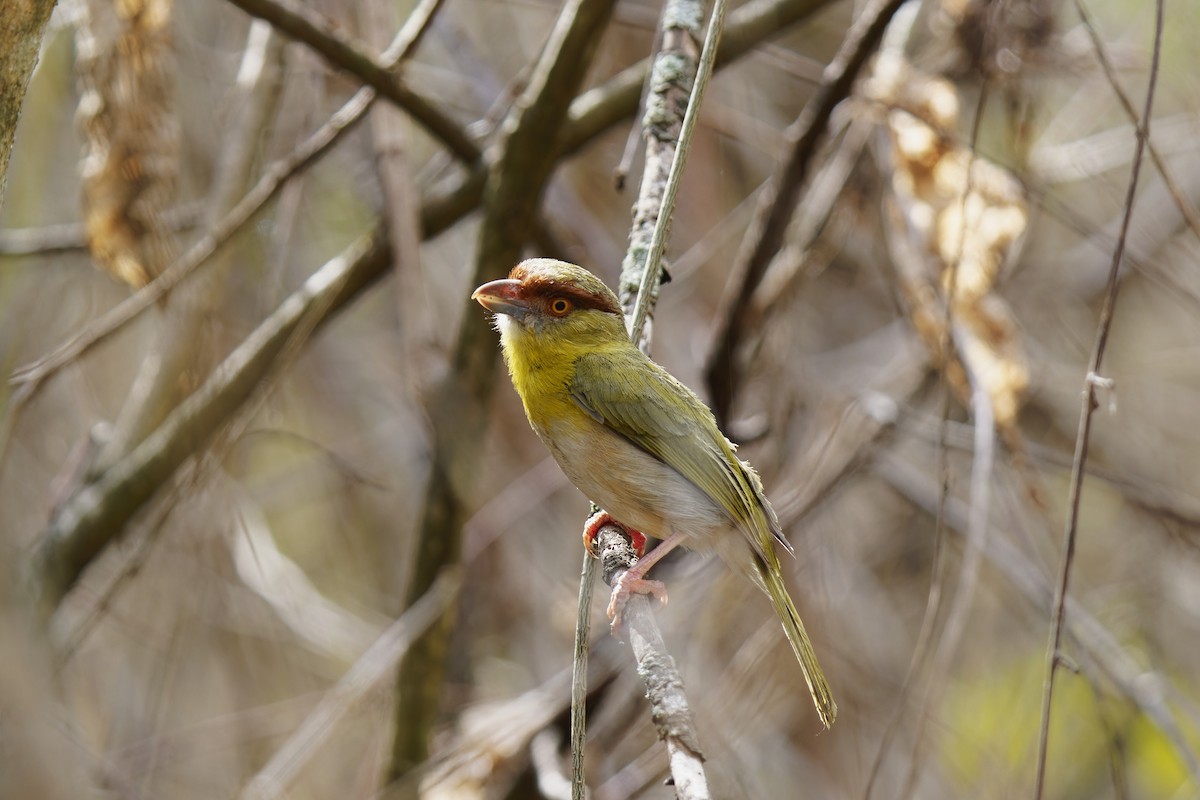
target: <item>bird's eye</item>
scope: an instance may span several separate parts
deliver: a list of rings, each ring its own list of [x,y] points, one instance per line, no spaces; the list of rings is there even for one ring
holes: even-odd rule
[[[560,317],[564,316],[571,310],[572,306],[570,301],[561,297],[553,299],[550,303],[549,307],[552,314]]]

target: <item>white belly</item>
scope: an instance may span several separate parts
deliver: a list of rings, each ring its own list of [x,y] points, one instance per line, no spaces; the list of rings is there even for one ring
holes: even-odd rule
[[[619,521],[652,537],[663,539],[675,532],[688,534],[690,549],[711,550],[711,545],[705,539],[716,530],[728,527],[724,513],[709,496],[673,469],[635,446],[608,428],[597,423],[587,436],[556,433],[548,436],[538,431],[569,480],[589,498]]]

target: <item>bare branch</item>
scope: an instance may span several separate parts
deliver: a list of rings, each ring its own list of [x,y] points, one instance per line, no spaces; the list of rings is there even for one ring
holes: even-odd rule
[[[0,230],[0,256],[27,256],[48,255],[87,250],[87,235],[84,222],[68,222],[32,228],[12,228]],[[188,203],[163,211],[163,225],[173,233],[191,230],[198,224],[201,216],[201,203]]]

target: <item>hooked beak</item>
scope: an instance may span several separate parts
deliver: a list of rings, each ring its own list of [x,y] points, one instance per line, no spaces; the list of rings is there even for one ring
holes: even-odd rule
[[[479,287],[472,293],[471,298],[490,311],[507,315],[520,319],[524,318],[529,312],[530,308],[525,296],[521,282],[514,279],[502,279],[487,283]]]

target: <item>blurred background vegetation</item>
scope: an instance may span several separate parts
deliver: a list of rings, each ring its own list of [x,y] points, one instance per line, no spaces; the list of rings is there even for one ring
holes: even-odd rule
[[[567,483],[529,430],[470,289],[502,274],[492,230],[520,250],[584,263],[615,286],[636,186],[614,189],[641,84],[635,65],[653,53],[660,4],[622,0],[590,35],[595,55],[574,53],[581,87],[549,102],[545,135],[509,133],[560,8],[542,0],[223,2],[60,0],[48,22],[17,127],[0,220],[0,363],[4,364],[0,520],[4,563],[0,655],[0,795],[15,797],[563,798],[568,685],[585,499]],[[1000,798],[1032,796],[1048,638],[1084,381],[1119,237],[1148,83],[1157,74],[1150,135],[1117,282],[1119,293],[1098,389],[1049,737],[1048,798],[1179,798],[1200,796],[1200,165],[1199,3],[1169,3],[1155,72],[1155,4],[1112,0],[908,0],[814,153],[797,212],[759,282],[740,269],[765,184],[795,141],[793,125],[862,8],[844,0],[754,0],[735,7],[724,47],[736,51],[711,84],[671,232],[670,275],[654,318],[654,357],[709,399],[760,473],[797,551],[789,579],[841,708],[836,726],[822,734],[788,646],[764,598],[718,564],[688,555],[664,564],[672,601],[657,614],[692,700],[717,798]],[[595,799],[674,796],[628,651],[595,625],[587,777]],[[446,564],[461,564],[413,614],[439,620],[397,676],[396,620]],[[550,179],[521,200],[505,201],[499,164],[526,176],[515,147],[531,138]],[[373,79],[385,95],[333,142],[313,141],[342,107]],[[190,262],[199,266],[163,299],[151,279]],[[105,321],[138,289],[146,309],[119,324]],[[407,49],[380,57],[408,18]],[[82,353],[61,345],[106,330]],[[732,326],[732,362],[717,356]]]

